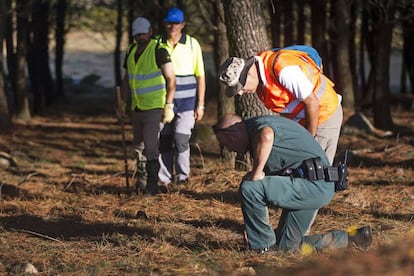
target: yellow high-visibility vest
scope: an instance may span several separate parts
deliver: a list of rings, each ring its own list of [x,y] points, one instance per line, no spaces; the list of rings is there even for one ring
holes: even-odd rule
[[[155,51],[158,43],[155,40],[151,39],[149,43],[137,61],[135,61],[135,55],[137,48],[134,43],[128,47],[127,54],[128,54],[127,61],[127,68],[129,80],[129,84],[131,91],[131,109],[133,110],[137,108],[142,111],[152,109],[164,107],[166,100],[166,82],[161,70],[157,65]]]

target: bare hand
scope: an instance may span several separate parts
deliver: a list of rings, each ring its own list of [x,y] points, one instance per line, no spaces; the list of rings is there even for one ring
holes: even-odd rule
[[[202,106],[200,106],[196,108],[194,115],[196,121],[198,121],[202,120],[203,116],[204,116],[205,110],[204,106],[200,107]]]
[[[251,171],[247,173],[243,178],[243,180],[247,180],[254,181],[260,180],[264,178],[265,174],[263,171],[259,172],[255,172]]]

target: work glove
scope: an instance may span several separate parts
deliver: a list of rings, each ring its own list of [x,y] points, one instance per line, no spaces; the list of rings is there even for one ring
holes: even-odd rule
[[[173,120],[175,115],[173,110],[174,108],[174,104],[172,103],[166,103],[164,107],[163,114],[162,123],[169,123]]]

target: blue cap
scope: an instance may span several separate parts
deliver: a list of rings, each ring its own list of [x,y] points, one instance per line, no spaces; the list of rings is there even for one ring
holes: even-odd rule
[[[171,8],[168,12],[167,15],[164,20],[165,22],[174,23],[180,23],[184,21],[184,15],[183,11],[178,8],[174,7],[175,8]]]

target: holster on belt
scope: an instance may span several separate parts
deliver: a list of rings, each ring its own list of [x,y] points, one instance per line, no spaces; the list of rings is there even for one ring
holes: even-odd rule
[[[290,169],[290,168],[285,171],[285,175],[289,175],[293,177],[305,178],[311,181],[322,180],[335,183],[335,190],[336,192],[344,190],[348,187],[348,172],[347,168],[346,161],[337,167],[332,166],[324,168],[321,158],[318,157],[305,160],[302,163],[299,167],[294,169]]]

